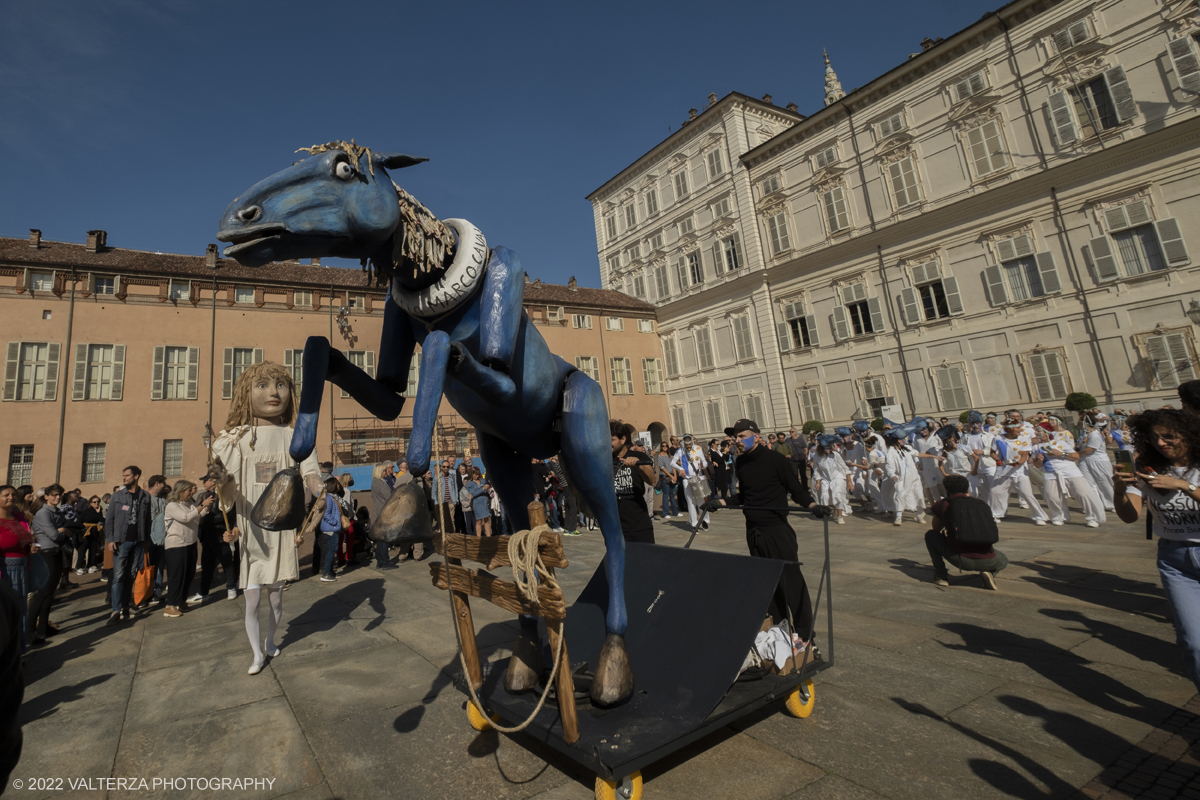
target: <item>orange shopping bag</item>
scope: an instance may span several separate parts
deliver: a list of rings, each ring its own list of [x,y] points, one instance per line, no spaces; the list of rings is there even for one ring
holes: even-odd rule
[[[147,602],[152,598],[155,573],[155,567],[150,562],[150,557],[148,553],[144,555],[143,567],[138,571],[134,582],[133,599],[136,606]]]

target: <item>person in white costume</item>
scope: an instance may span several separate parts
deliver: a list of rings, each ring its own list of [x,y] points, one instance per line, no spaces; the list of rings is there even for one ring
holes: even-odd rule
[[[884,436],[888,446],[885,455],[884,471],[887,481],[886,487],[891,493],[892,509],[895,515],[893,524],[897,526],[902,525],[904,511],[913,512],[919,525],[925,522],[924,505],[921,486],[916,467],[915,454],[904,441],[906,433],[902,427],[887,432]]]
[[[1106,521],[1106,515],[1099,497],[1084,476],[1076,462],[1078,455],[1075,450],[1073,436],[1058,416],[1047,415],[1055,429],[1050,435],[1050,440],[1036,448],[1041,454],[1045,479],[1043,485],[1043,495],[1049,507],[1051,525],[1063,525],[1065,521],[1070,521],[1070,511],[1067,501],[1068,491],[1080,500],[1083,507],[1087,527],[1095,528]]]
[[[245,624],[254,657],[249,674],[261,672],[267,655],[280,655],[274,639],[283,612],[282,593],[285,582],[299,579],[298,548],[303,536],[295,530],[266,531],[251,521],[251,511],[276,473],[294,464],[288,452],[298,405],[290,370],[274,362],[265,362],[247,367],[237,380],[226,424],[211,446],[215,461],[208,471],[216,480],[223,509],[236,508],[238,525],[225,534],[226,542],[241,541],[240,581],[246,602]],[[315,451],[298,466],[306,488],[316,497],[322,489],[319,463]],[[266,639],[260,640],[258,613],[262,590],[267,592],[270,609]]]
[[[971,411],[969,415],[968,430],[962,441],[963,445],[972,457],[972,470],[968,477],[970,484],[971,497],[988,500],[990,496],[991,483],[994,478],[997,462],[990,456],[995,434],[988,432],[978,411]]]
[[[923,491],[923,499],[928,501],[930,505],[944,498],[945,494],[941,486],[942,476],[940,466],[940,459],[942,452],[942,441],[935,433],[936,428],[931,420],[926,420],[925,425],[918,433],[913,447],[919,455],[932,456],[919,459],[917,463]]]
[[[857,438],[852,431],[842,436],[842,456],[848,470],[850,485],[850,493],[859,502],[860,506],[866,506],[868,501],[867,484],[867,449],[861,439]],[[838,433],[848,429],[838,429]]]
[[[874,504],[873,513],[888,514],[892,513],[891,491],[888,485],[884,469],[886,458],[886,446],[883,438],[880,434],[872,433],[864,442],[867,452],[866,458],[868,466],[865,476],[867,491]]]
[[[998,464],[990,494],[989,502],[994,518],[1000,523],[1007,512],[1011,489],[1033,509],[1032,518],[1035,525],[1045,525],[1048,517],[1032,493],[1028,470],[1032,447],[1022,435],[1022,422],[1010,419],[1004,423],[1005,436],[993,443],[992,456]]]
[[[1083,415],[1085,430],[1078,449],[1080,455],[1079,468],[1085,478],[1093,487],[1100,498],[1105,511],[1114,511],[1113,467],[1107,452],[1107,445],[1104,434],[1108,424],[1107,416],[1100,413],[1092,414]]]
[[[813,475],[817,504],[836,508],[836,524],[844,524],[844,517],[851,513],[848,498],[851,481],[848,468],[840,453],[836,451],[837,435],[824,434],[818,437],[818,446]]]
[[[698,510],[707,500],[707,481],[705,474],[708,463],[701,448],[695,445],[692,435],[687,433],[684,437],[682,447],[677,451],[671,462],[671,466],[684,474],[684,493],[688,508],[690,524],[694,531],[698,525],[706,531],[709,526],[709,512],[705,511],[703,517],[699,517]]]

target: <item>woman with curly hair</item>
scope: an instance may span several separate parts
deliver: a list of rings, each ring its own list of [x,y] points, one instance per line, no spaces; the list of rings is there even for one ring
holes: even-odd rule
[[[1168,409],[1147,411],[1128,419],[1128,426],[1134,438],[1137,475],[1116,474],[1113,485],[1116,513],[1126,523],[1137,522],[1144,504],[1149,506],[1154,533],[1159,536],[1158,566],[1163,586],[1174,616],[1178,644],[1184,651],[1184,670],[1200,690],[1200,487],[1200,419],[1183,411]]]
[[[248,673],[259,674],[265,664],[264,652],[274,657],[280,653],[273,640],[282,615],[282,594],[285,582],[299,579],[298,548],[303,536],[296,531],[268,531],[251,522],[251,511],[276,473],[294,464],[288,452],[298,405],[290,371],[277,363],[265,362],[247,367],[235,383],[231,408],[224,428],[211,446],[217,462],[208,472],[215,479],[222,507],[237,509],[238,523],[224,537],[229,543],[241,539],[240,579],[246,603],[245,625],[255,658]],[[301,474],[312,496],[318,496],[323,488],[315,451],[298,466]],[[266,641],[260,640],[258,615],[260,595],[265,588],[270,608]]]

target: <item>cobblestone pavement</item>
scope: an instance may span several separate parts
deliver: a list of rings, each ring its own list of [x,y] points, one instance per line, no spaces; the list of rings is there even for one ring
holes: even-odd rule
[[[644,769],[645,798],[950,798],[1195,797],[1200,699],[1183,675],[1154,561],[1155,544],[1144,540],[1142,525],[1036,527],[1014,506],[999,545],[1011,559],[994,592],[983,589],[977,574],[954,575],[948,588],[933,585],[921,526],[859,515],[830,528],[835,637],[818,627],[818,640],[833,645],[835,665],[818,677],[814,715],[797,721],[771,706]],[[458,663],[446,596],[431,586],[427,560],[384,573],[363,565],[324,585],[309,573],[286,592],[281,654],[252,678],[243,622],[244,601],[216,597],[173,620],[156,613],[114,629],[105,627],[104,588],[93,574],[64,595],[51,614],[64,631],[28,656],[23,757],[13,779],[63,779],[48,789],[8,789],[11,797],[168,797],[164,791],[104,791],[99,778],[242,777],[274,781],[267,788],[245,791],[171,791],[170,797],[415,798],[589,798],[595,777],[523,735],[478,734],[467,726],[463,696],[451,686]],[[563,540],[572,566],[557,573],[568,599],[576,597],[604,555],[598,533]],[[513,617],[486,603],[474,603],[482,658],[505,658],[517,631]],[[744,554],[744,528],[737,512],[721,512],[693,547]],[[805,573],[815,590],[823,555],[820,523],[796,516]],[[682,546],[688,535],[680,519],[655,523],[659,544]]]

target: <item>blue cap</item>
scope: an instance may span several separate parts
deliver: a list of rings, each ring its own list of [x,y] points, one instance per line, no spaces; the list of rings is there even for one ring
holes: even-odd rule
[[[828,448],[840,440],[838,436],[833,434],[822,434],[817,437],[818,443],[823,447]]]
[[[853,435],[854,431],[852,428],[844,426],[837,426],[834,432],[841,437],[849,436]]]
[[[852,428],[860,434],[865,434],[871,430],[869,421],[864,420],[857,420],[852,423]]]
[[[952,425],[946,425],[936,431],[937,436],[944,441],[947,441],[958,434],[957,428]]]
[[[979,411],[975,410],[971,410],[968,414],[968,422],[971,424],[981,424],[983,421],[983,416]]]

